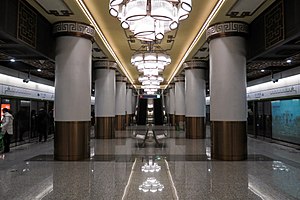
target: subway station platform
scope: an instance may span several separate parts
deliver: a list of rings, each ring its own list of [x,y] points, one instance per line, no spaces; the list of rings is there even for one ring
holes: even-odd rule
[[[139,142],[132,135],[136,129],[132,127],[124,131],[119,131],[117,139],[91,139],[91,156],[89,160],[72,162],[54,161],[53,156],[53,140],[42,143],[31,143],[12,148],[10,153],[1,154],[0,165],[0,199],[5,200],[11,199],[24,200],[41,199],[45,200],[56,199],[74,199],[78,200],[109,199],[146,199],[184,199],[188,200],[211,199],[281,199],[300,199],[300,150],[269,142],[248,137],[248,161],[216,161],[210,159],[210,136],[206,139],[184,139],[184,132],[176,131],[172,128],[166,128],[168,137],[162,141],[160,146],[156,145],[154,140],[150,135],[146,141],[144,147],[139,146]],[[209,133],[209,126],[206,131]]]

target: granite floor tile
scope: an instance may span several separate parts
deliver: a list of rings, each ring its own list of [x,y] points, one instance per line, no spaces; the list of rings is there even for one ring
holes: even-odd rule
[[[157,127],[168,132],[169,139],[162,141],[164,147],[157,147],[153,138],[148,138],[144,148],[137,146],[137,142],[132,136],[133,131],[141,130],[146,127],[131,127],[124,131],[118,131],[118,139],[91,139],[91,158],[83,161],[73,162],[53,161],[53,141],[42,143],[32,143],[13,148],[9,154],[0,154],[0,199],[7,200],[29,200],[36,199],[53,200],[68,199],[89,200],[100,199],[109,200],[128,199],[132,200],[139,199],[176,199],[199,200],[204,199],[217,200],[228,199],[232,200],[241,199],[273,199],[277,200],[288,199],[300,199],[300,150],[248,137],[248,160],[235,162],[211,160],[210,155],[210,140],[208,128],[207,139],[184,139],[184,132],[179,132],[171,127]],[[150,159],[162,168],[157,172],[145,173],[141,169]],[[158,184],[154,179],[164,186],[161,191],[154,189]],[[141,186],[145,189],[150,187],[153,192],[140,190]]]

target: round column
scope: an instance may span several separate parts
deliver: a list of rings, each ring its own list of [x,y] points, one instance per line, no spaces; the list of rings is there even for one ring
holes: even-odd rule
[[[116,78],[116,98],[115,105],[116,109],[115,124],[115,130],[122,131],[120,130],[125,130],[125,124],[126,106],[126,86],[127,78],[123,76],[119,75]]]
[[[165,93],[165,110],[167,118],[167,123],[168,125],[170,121],[169,116],[169,112],[170,108],[169,110],[170,106],[170,96],[169,89],[166,89],[164,95]]]
[[[185,77],[183,76],[178,76],[174,78],[175,86],[175,120],[176,128],[179,130],[184,130],[185,128]]]
[[[131,122],[132,124],[133,110],[133,102],[132,98],[134,98],[133,95],[132,87],[129,83],[126,88],[126,126],[130,126]]]
[[[226,23],[212,25],[207,31],[207,40],[209,41],[210,79],[210,103],[211,125],[211,145],[212,159],[229,160],[243,160],[247,158],[247,144],[246,123],[247,119],[246,82],[246,44],[244,36],[248,33],[248,25],[241,22],[224,22]]]
[[[171,126],[175,126],[175,85],[174,83],[169,85],[170,97],[170,101],[169,99],[170,103],[169,112],[170,124]]]
[[[131,97],[132,103],[132,121],[133,123],[135,118],[136,120],[136,109],[138,102],[138,95],[137,93],[133,88],[132,93],[132,99]]]
[[[206,125],[205,121],[206,113],[206,89],[205,72],[208,66],[207,63],[199,61],[191,61],[186,63],[185,64],[185,104],[186,108],[185,112],[186,112],[185,118],[186,122],[186,138],[197,139],[205,139]]]
[[[70,22],[59,22],[54,24],[53,29],[54,36],[56,36],[55,65],[55,125],[54,148],[54,160],[82,160],[90,157],[90,131],[91,109],[91,74],[92,40],[95,33],[93,27],[82,23],[68,21]]]
[[[114,125],[115,127],[115,105],[116,83],[116,79],[115,72],[117,65],[115,62],[105,61],[98,61],[94,63],[95,75],[95,120],[96,124],[95,129],[95,138],[98,139],[102,138],[105,139],[110,139],[115,138]]]

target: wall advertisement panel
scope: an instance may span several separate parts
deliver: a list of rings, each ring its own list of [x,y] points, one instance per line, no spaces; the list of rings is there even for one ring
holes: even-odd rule
[[[293,143],[300,144],[300,99],[293,99],[291,100],[282,100],[272,101],[272,138],[277,139]]]

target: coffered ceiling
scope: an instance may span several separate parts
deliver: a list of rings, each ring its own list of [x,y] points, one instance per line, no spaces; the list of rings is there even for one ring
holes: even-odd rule
[[[192,0],[192,11],[187,19],[180,22],[178,29],[167,33],[161,41],[156,41],[153,48],[170,54],[172,60],[171,64],[166,67],[163,73],[164,81],[162,87],[166,86],[181,69],[184,62],[194,59],[208,61],[208,55],[209,51],[205,36],[205,30],[210,24],[227,21],[242,21],[250,23],[262,12],[276,0]],[[132,33],[128,31],[124,31],[120,25],[120,21],[110,15],[108,11],[109,5],[109,0],[28,0],[26,1],[42,14],[49,22],[54,23],[60,21],[77,21],[87,23],[93,25],[97,30],[97,34],[93,48],[93,60],[112,60],[117,62],[119,66],[119,71],[128,77],[131,82],[137,87],[141,84],[138,82],[139,72],[130,64],[131,56],[137,51],[144,48],[148,45],[134,38]],[[267,72],[276,66],[282,70],[292,67],[283,63],[285,58],[280,60],[271,57],[271,59],[263,59],[253,60],[247,63],[247,79],[251,80],[268,75]],[[48,63],[48,76],[54,75],[54,60],[48,60],[42,63],[36,60],[44,60],[40,58],[36,59],[32,58],[24,61],[25,64],[40,68],[43,63]],[[259,70],[266,69],[264,73]],[[277,63],[273,64],[275,59]],[[299,56],[294,57],[299,58]]]

